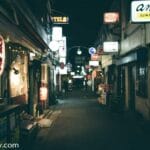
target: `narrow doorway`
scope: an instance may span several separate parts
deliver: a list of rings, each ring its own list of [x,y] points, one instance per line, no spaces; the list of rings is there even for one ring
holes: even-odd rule
[[[136,73],[136,69],[135,65],[131,65],[130,67],[129,65],[129,110],[134,111],[135,109],[135,81]]]
[[[118,69],[118,97],[120,100],[120,106],[121,108],[120,109],[124,110],[125,106],[125,66],[120,66]]]

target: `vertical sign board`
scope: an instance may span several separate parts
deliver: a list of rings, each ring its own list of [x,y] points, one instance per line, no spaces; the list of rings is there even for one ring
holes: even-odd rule
[[[147,1],[142,0],[144,1],[132,1],[131,4],[131,21],[136,23],[137,21],[137,23],[142,22],[150,22],[150,1],[146,0]]]
[[[52,28],[52,41],[60,41],[62,38],[62,27],[56,26]]]
[[[3,72],[5,63],[5,43],[3,38],[0,34],[0,76]]]
[[[59,42],[59,57],[66,57],[67,48],[66,44],[67,46],[66,41],[66,37],[64,35],[61,40]]]

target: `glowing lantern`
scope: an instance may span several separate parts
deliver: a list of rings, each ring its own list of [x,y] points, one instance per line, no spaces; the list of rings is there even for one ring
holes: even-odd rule
[[[46,101],[48,97],[48,91],[47,87],[40,87],[40,100],[42,101]]]

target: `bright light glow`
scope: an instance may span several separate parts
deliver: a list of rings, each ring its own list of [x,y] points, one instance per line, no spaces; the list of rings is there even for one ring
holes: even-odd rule
[[[111,42],[104,42],[103,44],[103,48],[104,52],[118,52],[119,47],[119,43],[117,42],[113,42],[109,41]]]
[[[51,41],[49,45],[50,49],[55,52],[56,51],[59,49],[59,43],[56,41]]]
[[[83,54],[81,53],[83,52],[79,49],[81,48],[78,48],[77,53],[79,55]]]
[[[75,72],[71,72],[71,75],[75,75]]]
[[[62,27],[53,27],[52,30],[52,40],[54,41],[58,41],[62,40]]]
[[[40,87],[40,100],[42,101],[46,101],[48,96],[48,91],[47,87]]]
[[[67,74],[67,67],[65,65],[63,69],[62,70],[59,66],[59,74],[63,75]]]
[[[66,64],[66,57],[62,58],[64,57],[60,57],[59,60],[60,64],[61,62],[65,64]]]
[[[89,65],[92,66],[99,66],[99,61],[89,61]]]
[[[80,79],[85,77],[80,75],[76,75],[72,77],[75,79]]]
[[[119,13],[117,12],[106,12],[108,13],[104,13],[104,23],[115,23],[119,21]]]
[[[13,87],[18,87],[21,83],[20,82],[20,78],[21,80],[20,74],[15,74],[13,69],[12,71],[11,69],[10,76],[10,82]]]
[[[28,56],[30,56],[30,60],[33,60],[35,56],[35,53],[31,52],[30,51],[30,55]]]
[[[72,83],[72,80],[70,79],[69,78],[68,83]]]

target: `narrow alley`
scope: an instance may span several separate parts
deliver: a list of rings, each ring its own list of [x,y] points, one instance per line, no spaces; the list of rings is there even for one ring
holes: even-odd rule
[[[0,0],[0,150],[150,150],[150,46],[150,0],[107,0],[103,1],[99,0]]]
[[[59,100],[59,104],[53,108],[53,115],[48,117],[52,120],[51,126],[47,128],[41,128],[37,136],[35,141],[31,143],[30,149],[37,150],[51,150],[49,149],[56,150],[97,150],[101,149],[102,150],[139,150],[143,149],[144,150],[149,149],[150,145],[149,144],[149,137],[148,133],[144,133],[144,131],[141,127],[139,123],[135,118],[130,115],[126,113],[119,113],[113,112],[105,106],[99,104],[96,97],[92,96],[89,92],[85,93],[80,89],[75,91],[68,94],[68,97],[62,100]]]

